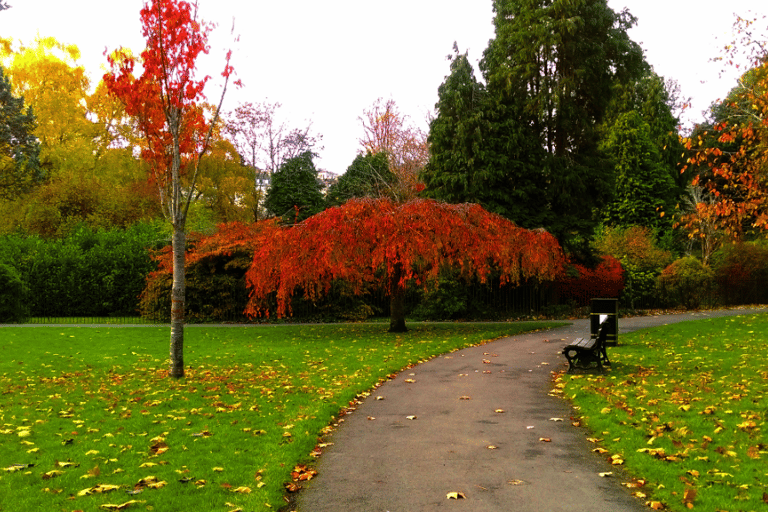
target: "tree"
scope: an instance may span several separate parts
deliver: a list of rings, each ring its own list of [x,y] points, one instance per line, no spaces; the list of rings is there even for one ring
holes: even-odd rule
[[[252,294],[246,313],[255,316],[269,314],[268,302],[276,291],[278,317],[290,312],[291,297],[299,289],[311,300],[327,292],[335,280],[345,280],[355,294],[361,294],[370,283],[381,282],[390,297],[390,332],[405,332],[405,293],[407,282],[412,281],[425,286],[436,281],[441,269],[447,267],[456,268],[465,280],[476,275],[482,283],[495,271],[500,272],[502,284],[515,284],[524,279],[550,280],[558,276],[563,264],[562,252],[555,239],[546,232],[525,230],[473,204],[453,205],[419,198],[400,204],[387,198],[350,199],[345,205],[328,209],[294,226],[271,232],[257,245],[253,264],[246,276]]]
[[[14,96],[9,79],[5,74],[4,69],[0,65],[0,198],[10,199],[30,190],[33,186],[42,182],[45,178],[45,174],[40,167],[38,158],[40,149],[40,145],[34,134],[36,123],[31,107],[25,107],[24,98]]]
[[[100,135],[100,125],[88,119],[87,105],[90,83],[83,67],[78,64],[80,52],[77,46],[64,44],[51,37],[38,37],[33,47],[22,46],[14,51],[4,52],[6,59],[10,61],[9,72],[15,91],[24,97],[27,103],[33,107],[37,121],[35,133],[41,144],[40,160],[47,173],[52,176],[62,169],[69,170],[93,169],[97,155],[94,139]]]
[[[270,185],[265,200],[265,208],[269,214],[283,218],[284,222],[301,221],[319,212],[323,209],[324,200],[321,191],[321,184],[317,177],[317,171],[313,162],[313,154],[307,151],[300,155],[286,160],[272,176]]]
[[[359,153],[344,174],[339,177],[337,181],[330,186],[326,198],[327,206],[338,206],[353,198],[371,197],[376,198],[387,197],[394,198],[394,190],[397,186],[397,178],[390,170],[387,156],[384,152],[374,154],[369,152],[363,155]]]
[[[231,50],[227,55],[223,73],[224,83],[221,99],[209,124],[198,104],[204,97],[204,89],[209,77],[195,78],[196,62],[199,56],[209,52],[208,36],[212,26],[197,20],[197,5],[178,0],[149,0],[140,12],[143,33],[148,47],[141,53],[142,74],[138,78],[133,75],[137,60],[126,50],[118,50],[107,57],[112,70],[104,76],[104,81],[110,92],[124,102],[127,114],[135,117],[146,143],[141,156],[148,162],[152,179],[159,187],[164,210],[173,228],[172,248],[173,254],[173,272],[170,355],[171,363],[170,376],[177,378],[184,377],[183,350],[185,279],[186,219],[197,182],[200,162],[208,147],[233,68],[230,64]]]
[[[707,207],[707,217],[716,223],[716,228],[732,239],[741,239],[752,234],[764,234],[768,228],[768,113],[768,42],[762,34],[763,39],[758,39],[755,24],[760,21],[738,18],[735,24],[735,30],[743,36],[741,41],[728,45],[725,58],[731,65],[739,61],[738,53],[742,51],[748,54],[750,68],[742,76],[723,102],[712,109],[715,117],[711,126],[705,126],[684,140],[689,156],[686,167],[692,168],[697,174],[693,180],[693,185],[703,185],[712,195],[715,203]],[[700,220],[695,216],[689,216],[686,225],[690,235],[695,235],[695,224]]]
[[[477,80],[466,53],[460,54],[454,42],[455,55],[451,58],[450,73],[438,90],[437,114],[431,122],[429,135],[430,159],[421,175],[426,187],[424,194],[428,197],[451,202],[477,202],[486,209],[512,220],[520,226],[531,229],[551,224],[546,187],[539,164],[533,155],[540,154],[540,150],[509,114],[513,105],[505,109],[499,109],[483,84]],[[501,116],[502,111],[508,115]]]
[[[364,130],[364,135],[359,141],[363,151],[373,154],[382,152],[387,155],[390,170],[398,179],[398,187],[392,191],[400,201],[413,197],[417,190],[418,176],[430,157],[425,133],[409,123],[408,116],[401,114],[394,100],[390,99],[385,102],[379,97],[370,109],[364,111],[364,116],[359,118]]]
[[[467,113],[466,120],[480,123],[477,128],[470,123],[457,123],[456,133],[462,137],[456,146],[473,149],[472,180],[466,180],[469,191],[482,190],[486,200],[523,227],[543,226],[570,248],[582,247],[598,221],[592,214],[610,199],[612,170],[609,159],[599,150],[600,130],[610,104],[614,84],[638,79],[647,68],[640,47],[629,39],[627,31],[635,21],[626,11],[617,14],[608,7],[605,0],[494,0],[495,34],[479,63],[486,85],[487,100],[481,101],[478,113],[456,98],[466,98],[470,91],[482,92],[468,76],[464,59],[456,60],[438,109],[452,101]],[[449,96],[451,89],[464,91],[462,95]],[[503,201],[503,194],[515,196],[515,200]],[[435,173],[443,172],[442,168],[432,168]]]
[[[289,129],[285,122],[278,122],[276,112],[282,105],[278,103],[265,102],[254,104],[249,102],[241,104],[226,117],[225,130],[235,146],[244,164],[253,170],[254,178],[253,196],[256,207],[254,211],[254,220],[259,221],[259,205],[264,199],[265,185],[269,180],[270,175],[277,171],[285,161],[298,156],[308,151],[314,154],[322,139],[322,135],[315,135],[311,133],[312,122],[307,123],[306,127]]]
[[[674,206],[675,185],[668,170],[664,165],[659,151],[651,139],[650,127],[637,112],[631,111],[619,116],[604,143],[607,154],[613,157],[615,165],[615,189],[613,201],[604,209],[605,220],[610,225],[626,226],[637,225],[656,228],[669,227],[672,217],[667,215]]]

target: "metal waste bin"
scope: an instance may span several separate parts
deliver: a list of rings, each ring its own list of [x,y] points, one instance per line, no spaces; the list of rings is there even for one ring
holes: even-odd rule
[[[592,339],[597,337],[599,327],[602,322],[608,320],[605,327],[606,333],[606,346],[614,346],[618,345],[618,299],[612,298],[596,298],[591,300],[590,329]]]

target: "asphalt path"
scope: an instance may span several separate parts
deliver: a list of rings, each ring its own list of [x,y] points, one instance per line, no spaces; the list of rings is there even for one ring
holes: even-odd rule
[[[296,508],[299,512],[348,511],[373,512],[417,512],[439,510],[482,512],[510,511],[551,512],[581,510],[593,512],[644,512],[649,509],[621,483],[628,480],[602,456],[593,453],[584,428],[571,425],[572,408],[566,400],[551,395],[552,373],[567,366],[560,350],[575,338],[589,336],[588,320],[578,320],[566,327],[511,337],[444,355],[408,369],[382,385],[349,414],[328,439],[331,444],[317,461],[318,476],[305,484],[297,497]],[[683,321],[768,311],[764,309],[737,309],[619,319],[619,345],[622,333]],[[457,493],[458,499],[449,499],[449,493]],[[612,471],[613,477],[599,476]]]

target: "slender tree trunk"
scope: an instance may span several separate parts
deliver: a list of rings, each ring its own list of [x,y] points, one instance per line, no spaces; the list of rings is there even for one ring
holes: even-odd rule
[[[172,243],[173,257],[173,281],[171,299],[171,323],[170,356],[171,363],[170,376],[176,378],[184,378],[184,366],[183,353],[184,331],[185,289],[185,255],[186,237],[184,224],[176,222],[174,226]]]

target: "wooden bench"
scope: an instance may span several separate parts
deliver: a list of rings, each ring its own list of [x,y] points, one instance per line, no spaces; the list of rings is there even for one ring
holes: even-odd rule
[[[579,338],[564,348],[562,352],[565,356],[569,364],[568,373],[572,373],[577,369],[590,369],[594,362],[601,373],[605,372],[603,366],[610,366],[611,364],[606,353],[607,319],[599,325],[597,336],[594,338]]]

